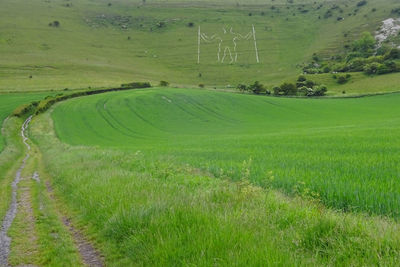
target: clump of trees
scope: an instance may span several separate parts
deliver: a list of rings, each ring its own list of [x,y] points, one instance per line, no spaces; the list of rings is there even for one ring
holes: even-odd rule
[[[279,86],[274,87],[273,92],[274,90],[274,95],[281,96],[305,96],[309,97],[318,96],[323,96],[325,95],[327,91],[327,87],[324,85],[320,85],[316,83],[313,81],[307,79],[305,75],[300,75],[297,80],[296,84],[290,83],[283,83],[281,86],[277,87]]]
[[[400,49],[393,47],[383,46],[377,49],[376,48],[376,39],[368,32],[364,32],[359,40],[354,41],[349,50],[345,56],[335,56],[328,60],[322,61],[317,57],[313,57],[313,62],[306,64],[303,68],[303,72],[309,74],[329,73],[330,72],[336,73],[351,72],[363,72],[370,75],[375,74],[383,74],[395,72],[400,72]]]
[[[256,94],[270,94],[272,93],[268,90],[267,90],[265,86],[258,81],[253,82],[255,83],[249,85],[241,84],[238,85],[237,88],[238,89],[242,92],[250,92]]]
[[[285,82],[279,86],[275,86],[272,88],[272,92],[265,87],[264,85],[257,81],[250,85],[240,84],[236,87],[242,92],[248,92],[256,94],[263,94],[270,95],[272,94],[276,96],[305,96],[309,97],[316,96],[324,96],[327,91],[327,87],[323,85],[320,85],[312,81],[307,79],[304,75],[300,75],[297,80],[296,84]]]

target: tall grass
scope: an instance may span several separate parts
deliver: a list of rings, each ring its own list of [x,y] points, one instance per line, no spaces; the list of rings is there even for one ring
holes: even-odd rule
[[[127,150],[80,146],[72,146],[59,142],[53,130],[49,114],[45,113],[36,118],[31,125],[31,136],[41,147],[47,169],[52,177],[56,194],[65,202],[77,221],[100,242],[109,265],[114,266],[168,266],[185,265],[208,266],[212,265],[223,266],[231,265],[238,266],[330,266],[396,265],[399,259],[400,239],[397,223],[392,221],[333,212],[314,202],[306,201],[299,198],[289,199],[275,191],[255,186],[248,181],[251,166],[248,161],[242,165],[242,180],[236,183],[226,179],[217,179],[192,167],[177,164],[169,159],[148,158],[145,154],[134,149]],[[270,173],[267,179],[273,179]]]

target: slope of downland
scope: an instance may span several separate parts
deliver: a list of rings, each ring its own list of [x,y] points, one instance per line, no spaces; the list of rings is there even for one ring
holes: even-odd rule
[[[168,81],[174,84],[196,86],[201,83],[211,86],[223,86],[260,81],[270,86],[279,84],[286,79],[293,79],[301,70],[297,65],[310,60],[313,53],[328,56],[343,52],[343,46],[358,38],[360,33],[366,30],[374,32],[383,20],[391,16],[391,10],[399,5],[393,0],[369,1],[367,5],[357,9],[357,1],[303,1],[290,4],[279,1],[268,3],[258,0],[237,5],[233,1],[181,2],[147,1],[145,6],[138,2],[117,0],[108,5],[109,1],[94,1],[84,0],[76,2],[59,0],[49,2],[38,0],[28,2],[21,0],[5,0],[0,3],[0,51],[2,58],[0,65],[0,91],[40,90],[108,86],[117,86],[122,83],[134,80]],[[217,63],[218,43],[202,43],[200,64],[197,64],[197,27],[201,26],[202,32],[210,36],[216,34],[223,35],[223,27],[244,35],[251,31],[252,25],[256,27],[260,64],[256,64],[253,42],[238,41],[238,62],[234,64]],[[47,26],[55,21],[59,21],[60,27]],[[333,10],[330,18],[324,18],[327,10]],[[390,91],[399,89],[396,83]],[[338,21],[338,16],[346,19]],[[232,48],[234,43],[226,43]]]

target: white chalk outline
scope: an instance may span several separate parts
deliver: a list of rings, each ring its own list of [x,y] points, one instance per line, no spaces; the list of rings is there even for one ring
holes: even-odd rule
[[[217,62],[224,63],[226,57],[229,56],[230,60],[230,64],[237,62],[238,57],[237,46],[237,40],[250,40],[251,37],[253,37],[256,59],[257,63],[259,63],[259,55],[256,40],[256,34],[254,25],[252,25],[252,31],[248,33],[244,36],[238,33],[234,32],[232,26],[228,32],[235,35],[232,40],[234,45],[233,46],[233,53],[230,47],[226,45],[223,49],[223,55],[221,60],[221,55],[223,39],[217,34],[213,34],[210,38],[207,34],[201,32],[201,28],[199,25],[198,32],[198,54],[197,63],[200,64],[200,54],[201,40],[207,43],[211,43],[215,40],[218,40]],[[228,33],[226,29],[222,28],[224,34]]]

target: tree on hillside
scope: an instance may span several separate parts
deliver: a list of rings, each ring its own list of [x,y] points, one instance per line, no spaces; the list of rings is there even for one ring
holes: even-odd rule
[[[353,44],[353,52],[359,52],[362,57],[366,57],[371,56],[374,52],[376,41],[375,39],[370,32],[364,32],[359,40],[356,40]]]
[[[249,88],[253,93],[258,94],[259,94],[266,91],[264,86],[262,86],[264,85],[258,82],[260,81],[256,81],[256,82],[253,83],[255,84],[250,85]]]
[[[296,95],[297,93],[297,89],[295,85],[291,83],[284,83],[280,86],[281,92],[285,95]]]
[[[237,90],[238,89],[242,92],[244,92],[248,90],[247,86],[244,84],[240,84],[237,86]]]

